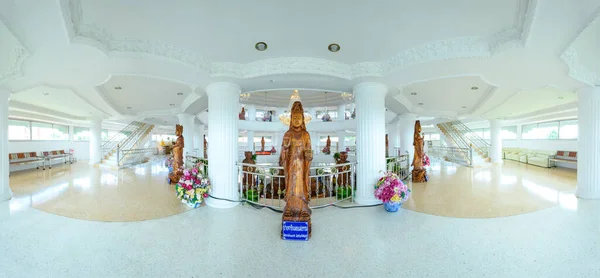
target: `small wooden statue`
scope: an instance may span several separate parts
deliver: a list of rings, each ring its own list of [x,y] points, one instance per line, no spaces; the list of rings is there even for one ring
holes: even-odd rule
[[[328,136],[327,139],[325,148],[323,148],[322,152],[326,154],[330,154],[331,150],[330,147],[331,149],[331,143],[330,136]]]
[[[412,181],[417,183],[426,182],[427,180],[426,174],[426,170],[423,166],[423,160],[424,151],[423,153],[424,143],[424,139],[421,135],[421,127],[420,122],[418,119],[415,123],[414,136],[414,140],[413,144],[414,148],[414,152],[413,161],[411,165],[413,166],[412,175]]]
[[[339,175],[338,173],[337,182],[338,186],[342,187],[345,186],[349,186],[350,184],[350,172],[344,173],[343,172],[348,170],[349,169],[349,165],[344,165],[346,166],[338,166],[337,168]],[[336,164],[344,164],[348,163],[348,153],[344,151],[340,153],[340,157],[336,162]]]
[[[204,159],[208,159],[207,150],[207,144],[206,135],[204,135]]]
[[[243,165],[242,170],[243,168],[243,185],[244,191],[251,189],[252,189],[255,183],[255,174],[252,174],[255,172],[256,168],[248,165]],[[253,152],[249,151],[244,152],[245,158],[242,163],[255,165],[256,163],[252,158],[252,153]]]
[[[261,140],[261,152],[264,152],[265,150],[265,142],[264,135]]]
[[[183,170],[184,164],[183,159],[184,137],[182,136],[183,130],[183,126],[179,125],[176,125],[176,133],[177,139],[175,143],[172,148],[173,156],[173,170],[169,176],[170,183],[177,183],[180,179],[183,174]]]
[[[239,120],[245,120],[245,110],[243,106],[242,109],[238,116],[239,118]]]
[[[286,203],[283,212],[282,221],[308,222],[308,232],[310,238],[311,230],[311,210],[309,206],[310,198],[309,177],[310,167],[313,157],[310,136],[306,129],[304,119],[304,112],[301,102],[297,101],[293,103],[291,111],[291,122],[288,131],[284,134],[280,156],[279,163],[284,169],[286,190],[284,199]]]

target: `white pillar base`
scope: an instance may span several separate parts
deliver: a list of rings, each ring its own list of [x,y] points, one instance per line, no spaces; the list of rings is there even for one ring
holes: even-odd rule
[[[581,89],[578,93],[578,133],[579,131],[577,147],[578,152],[577,173],[577,185],[575,195],[580,198],[589,199],[600,199],[600,170],[600,142],[597,137],[600,132],[600,87]]]

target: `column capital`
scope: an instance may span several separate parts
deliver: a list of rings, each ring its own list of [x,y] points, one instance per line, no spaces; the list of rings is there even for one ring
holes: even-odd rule
[[[388,86],[382,83],[376,82],[363,82],[354,86],[353,90],[355,95],[356,94],[380,94],[384,96],[388,93]]]
[[[207,95],[210,97],[212,95],[224,92],[230,92],[235,93],[239,95],[241,92],[241,88],[238,84],[230,82],[216,82],[208,85],[206,88]]]

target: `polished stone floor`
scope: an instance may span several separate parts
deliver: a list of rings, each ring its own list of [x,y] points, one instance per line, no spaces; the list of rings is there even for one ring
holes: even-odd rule
[[[73,218],[101,221],[135,221],[159,218],[174,215],[190,209],[175,198],[174,188],[166,183],[167,170],[160,161],[121,170],[116,170],[93,167],[81,162],[73,165],[59,166],[47,171],[33,170],[13,173],[10,178],[10,184],[15,195],[10,205],[15,209],[31,207],[50,213]],[[502,166],[495,165],[482,168],[469,168],[446,162],[434,161],[428,169],[429,183],[408,183],[413,192],[410,200],[402,205],[406,209],[435,215],[464,218],[485,218],[507,216],[531,212],[555,206],[562,206],[568,209],[577,209],[577,200],[573,194],[576,183],[576,170],[561,168],[544,168],[508,161]]]
[[[190,210],[180,203],[170,203],[174,194],[164,180],[165,169],[158,164],[150,164],[121,171],[117,173],[80,163],[63,168],[57,167],[50,172],[32,171],[11,174],[11,183],[16,196],[10,201],[0,202],[0,277],[311,277],[600,277],[600,201],[571,199],[574,180],[574,171],[561,169],[546,169],[508,162],[501,168],[463,170],[450,164],[434,164],[430,170],[430,183],[413,185],[413,203],[405,204],[408,209],[432,211],[424,213],[403,208],[397,213],[388,213],[381,207],[343,209],[329,208],[315,210],[312,217],[313,236],[309,242],[292,242],[279,240],[281,215],[266,209],[258,210],[246,205],[228,209],[215,209],[208,207]],[[526,193],[531,198],[519,199],[538,203],[514,216],[487,218],[498,204],[477,199],[512,198],[516,192]],[[86,203],[103,212],[116,211],[113,216],[123,217],[125,211],[131,215],[151,210],[158,219],[124,222],[88,221],[73,218],[88,219],[91,210],[86,210]],[[437,182],[436,177],[467,177],[470,170],[473,176],[463,181],[469,185]],[[481,215],[482,219],[471,219],[463,212],[470,206]],[[129,206],[130,199],[135,197],[152,200]],[[463,213],[461,217],[446,217],[438,211],[450,211],[456,214]],[[443,206],[444,200],[465,204],[459,210],[455,204]],[[488,182],[489,191],[482,190],[485,181],[497,179],[498,183]],[[454,193],[442,194],[443,189],[463,192],[462,196]],[[503,207],[519,206],[514,202],[502,202]],[[77,209],[87,211],[78,215],[66,211]],[[427,195],[433,201],[426,205],[422,202]],[[64,217],[58,213],[51,207],[61,207]],[[155,192],[134,194],[143,189]],[[27,181],[35,177],[41,182]],[[171,207],[168,212],[157,212]]]

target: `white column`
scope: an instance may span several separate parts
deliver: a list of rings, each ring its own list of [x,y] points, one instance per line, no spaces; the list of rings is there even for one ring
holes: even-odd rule
[[[10,92],[6,91],[0,89],[0,202],[3,201],[8,200],[12,197],[12,193],[9,184],[9,161],[8,157],[9,153],[8,146],[8,119],[9,115],[8,104],[10,97]]]
[[[195,131],[194,128],[195,127],[194,122],[194,116],[189,114],[181,113],[177,115],[179,119],[179,124],[183,126],[184,147],[183,151],[184,161],[187,153],[192,153],[194,148],[194,141],[193,139]]]
[[[346,108],[345,110],[346,105],[339,105],[338,108],[338,121],[342,121],[345,120],[345,112]]]
[[[198,138],[197,145],[195,141],[195,149],[196,147],[199,151],[198,152],[198,157],[203,158],[204,156],[204,141],[205,129],[205,125],[203,124],[201,124],[196,126],[196,130],[195,131],[197,135]]]
[[[388,142],[388,155],[391,156],[398,156],[398,154],[396,148],[400,146],[399,127],[398,121],[394,120],[387,126]]]
[[[412,113],[406,113],[399,116],[398,120],[398,124],[400,144],[400,150],[401,154],[409,153],[409,160],[412,164],[412,160],[414,153],[414,148],[413,143],[414,139],[413,134],[414,136],[414,127],[417,115]]]
[[[248,105],[246,106],[248,114],[248,118],[245,120],[254,121],[256,120],[256,106],[254,105]]]
[[[341,152],[346,151],[345,136],[345,132],[343,131],[337,131],[338,143],[338,152]]]
[[[198,125],[194,125],[194,131],[193,138],[194,148],[197,149],[198,149],[198,146],[201,146],[201,137],[198,131],[199,129]]]
[[[211,194],[216,197],[233,200],[239,200],[237,177],[237,171],[238,125],[237,109],[241,90],[240,86],[236,84],[228,82],[217,82],[211,84],[206,87],[208,98],[208,137],[210,158],[209,161],[209,176],[211,180],[212,188]],[[208,198],[207,205],[219,208],[227,208],[236,206],[238,203]]]
[[[360,204],[376,204],[381,202],[374,197],[374,186],[381,174],[380,172],[386,169],[385,155],[385,97],[388,91],[387,86],[383,84],[374,82],[366,82],[358,84],[354,88],[355,99],[357,114],[356,119],[357,123],[356,134],[356,158],[358,163],[357,167],[356,194],[356,202]]]
[[[255,151],[254,146],[254,138],[255,136],[254,131],[250,130],[248,130],[247,133],[247,150],[250,151],[254,152]]]
[[[102,119],[92,119],[89,121],[90,127],[90,146],[89,165],[93,165],[101,162],[102,158],[101,139],[101,131]]]
[[[502,156],[502,151],[501,128],[501,121],[496,119],[490,121],[490,136],[491,140],[490,141],[491,145],[490,156],[492,163],[503,163]]]
[[[578,121],[577,166],[577,185],[575,195],[580,198],[589,199],[600,199],[600,161],[600,142],[598,138],[600,137],[600,87],[583,88],[578,91]]]
[[[316,108],[312,107],[314,108],[308,108],[308,112],[312,117],[312,121],[315,121],[317,119],[316,116]]]

